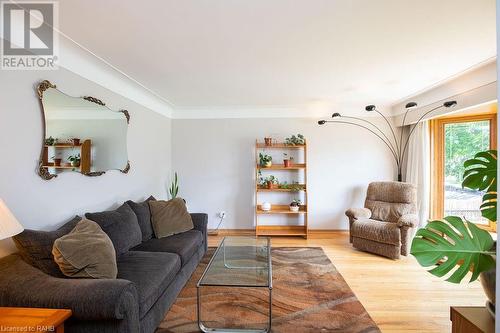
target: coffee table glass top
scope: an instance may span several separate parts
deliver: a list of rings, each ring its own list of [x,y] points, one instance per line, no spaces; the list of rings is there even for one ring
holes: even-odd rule
[[[256,287],[272,287],[272,269],[270,252],[271,248],[270,239],[266,237],[251,237],[229,236],[224,238],[214,254],[198,283],[198,286],[233,286]]]

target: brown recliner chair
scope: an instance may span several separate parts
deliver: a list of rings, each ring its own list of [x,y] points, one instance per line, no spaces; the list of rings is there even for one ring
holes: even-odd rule
[[[414,229],[418,224],[416,192],[416,187],[412,184],[400,182],[372,182],[369,185],[365,202],[365,208],[354,208],[348,209],[345,213],[349,219],[350,233],[350,242],[357,248],[361,250],[374,253],[394,259],[398,259],[402,255],[406,256],[409,252],[409,248]]]

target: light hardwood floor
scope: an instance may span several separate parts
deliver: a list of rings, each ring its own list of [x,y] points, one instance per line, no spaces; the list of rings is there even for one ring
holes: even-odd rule
[[[450,312],[450,306],[468,305],[481,306],[485,304],[486,298],[478,281],[469,284],[465,283],[457,285],[442,281],[428,273],[420,266],[412,256],[395,261],[353,249],[348,240],[348,232],[338,231],[323,236],[319,235],[314,235],[308,239],[293,237],[272,237],[272,247],[321,247],[341,274],[382,331],[398,333],[409,332],[451,332]],[[209,236],[209,246],[217,246],[223,236]]]

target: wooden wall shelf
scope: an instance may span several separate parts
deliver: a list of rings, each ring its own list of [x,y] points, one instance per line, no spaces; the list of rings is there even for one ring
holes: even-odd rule
[[[300,211],[296,212],[290,210],[288,205],[273,205],[271,206],[271,210],[267,211],[262,210],[260,205],[258,205],[257,208],[257,214],[306,214],[307,212],[307,206],[305,205],[300,206],[299,210]]]
[[[276,143],[270,146],[260,143],[256,140],[255,147],[255,157],[256,161],[255,172],[255,202],[256,236],[298,236],[307,238],[308,234],[308,228],[307,181],[307,145],[287,145],[284,143]],[[303,172],[304,178],[304,184],[297,184],[303,188],[299,190],[286,188],[274,188],[270,189],[259,186],[259,172],[264,172],[266,171],[296,171]],[[295,163],[286,168],[283,163],[273,163],[271,167],[263,167],[258,164],[258,159],[259,153],[267,149],[281,149],[285,152],[290,149],[303,149],[303,163]],[[259,201],[259,193],[267,193],[265,192],[286,193],[294,193],[303,192],[305,202],[300,207],[298,212],[294,212],[290,210],[288,205],[271,204],[271,210],[267,211],[262,211]],[[264,218],[271,215],[277,215],[293,217],[299,217],[303,221],[303,225],[273,225],[265,224],[260,221],[260,217]]]
[[[259,236],[301,236],[307,238],[308,233],[307,226],[266,226],[262,225],[256,227],[256,235]]]
[[[256,188],[257,192],[304,192],[307,190],[305,186],[305,184],[297,184],[303,188],[299,189],[281,188],[272,188],[272,189],[260,187]]]
[[[89,173],[91,170],[91,155],[92,145],[91,140],[84,140],[80,145],[66,144],[58,144],[50,146],[48,145],[44,145],[42,160],[43,162],[43,168],[49,168],[61,171],[69,170],[70,171],[74,169],[82,173]],[[49,162],[49,153],[48,155],[49,148],[64,149],[70,149],[68,148],[76,149],[80,155],[80,167],[73,167],[68,165],[62,164],[59,166],[55,166],[53,162]]]
[[[300,163],[302,164],[293,164],[290,166],[286,167],[282,164],[273,164],[269,167],[263,167],[259,165],[255,166],[260,170],[297,170],[306,169],[306,164],[304,163]]]
[[[284,143],[277,143],[269,146],[262,143],[257,142],[256,144],[256,148],[261,149],[301,149],[306,147],[306,145],[288,145]]]

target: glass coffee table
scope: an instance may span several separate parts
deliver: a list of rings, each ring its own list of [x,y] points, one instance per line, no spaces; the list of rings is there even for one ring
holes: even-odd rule
[[[259,332],[263,333],[270,332],[272,319],[272,276],[271,247],[270,238],[266,237],[251,237],[229,236],[224,238],[216,250],[199,281],[197,285],[197,302],[198,326],[202,332]],[[266,329],[209,328],[205,326],[201,318],[201,309],[202,305],[201,290],[202,287],[215,287],[217,286],[224,287],[247,288],[267,288],[269,292],[268,322]]]

